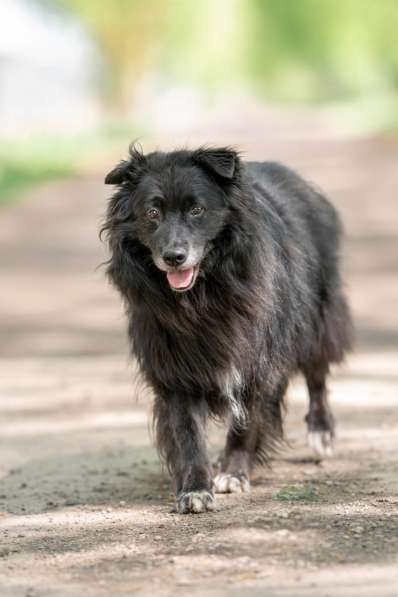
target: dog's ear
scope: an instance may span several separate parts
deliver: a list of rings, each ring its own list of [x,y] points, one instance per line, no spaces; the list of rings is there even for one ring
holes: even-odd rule
[[[127,178],[127,174],[129,166],[129,162],[124,160],[123,160],[112,170],[107,174],[104,180],[105,184],[117,185],[122,183]]]
[[[119,185],[128,180],[133,181],[137,179],[137,177],[145,167],[146,163],[146,159],[143,153],[138,150],[136,146],[132,144],[129,149],[129,160],[123,160],[112,170],[107,174],[104,180],[105,184]]]
[[[193,158],[195,162],[221,177],[228,180],[232,180],[234,176],[239,157],[237,152],[231,148],[227,147],[223,148],[201,148],[193,153]]]

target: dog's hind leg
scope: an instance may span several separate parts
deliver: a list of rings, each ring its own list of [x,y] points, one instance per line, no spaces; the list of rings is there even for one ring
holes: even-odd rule
[[[283,377],[276,383],[269,386],[266,384],[261,393],[261,397],[257,402],[257,410],[256,414],[257,426],[257,431],[255,448],[253,456],[253,462],[260,464],[267,464],[275,453],[283,440],[283,427],[284,399],[288,384],[288,378]]]
[[[232,423],[228,432],[225,449],[221,461],[221,469],[214,479],[214,490],[218,493],[233,493],[249,491],[250,487],[249,477],[250,469],[250,457],[255,439],[255,430],[248,420],[247,425],[238,427]]]
[[[328,372],[328,365],[323,363],[314,364],[307,366],[304,371],[309,393],[309,411],[305,418],[307,425],[309,445],[317,455],[322,457],[332,455],[335,425],[334,420],[327,396],[326,379]]]
[[[214,480],[215,491],[219,493],[246,492],[250,489],[249,477],[252,467],[257,463],[264,463],[269,459],[277,444],[282,438],[282,404],[288,381],[283,381],[271,390],[264,389],[261,394],[255,389],[249,399],[249,404],[246,423],[243,427],[232,423],[228,432],[225,450],[221,462],[221,469]]]
[[[335,432],[335,424],[332,412],[327,397],[326,379],[329,372],[329,364],[342,362],[346,353],[351,347],[353,336],[353,330],[349,307],[339,287],[340,283],[337,272],[333,271],[329,275],[328,289],[323,290],[327,296],[324,300],[318,325],[318,339],[314,346],[313,354],[308,363],[304,363],[301,369],[305,376],[308,388],[310,400],[309,405],[309,411],[305,418],[308,431],[308,443],[317,455],[322,457],[332,455]]]

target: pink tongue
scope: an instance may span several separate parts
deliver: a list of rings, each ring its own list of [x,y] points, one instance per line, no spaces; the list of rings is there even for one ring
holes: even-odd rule
[[[171,287],[178,289],[184,288],[189,286],[193,278],[194,274],[194,268],[189,268],[191,269],[177,271],[173,272],[167,272],[167,278],[169,283]]]

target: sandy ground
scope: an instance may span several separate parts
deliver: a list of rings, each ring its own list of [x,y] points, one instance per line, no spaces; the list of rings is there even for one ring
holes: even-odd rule
[[[173,502],[167,477],[152,446],[149,423],[150,396],[136,395],[134,366],[128,364],[122,308],[97,267],[105,255],[95,236],[107,193],[97,175],[55,183],[34,191],[29,198],[0,212],[0,395],[1,460],[0,465],[0,595],[14,597],[140,595],[230,595],[378,597],[398,596],[398,341],[397,218],[398,144],[385,139],[348,137],[328,118],[250,112],[237,123],[226,117],[218,121],[218,129],[209,134],[207,125],[190,133],[189,142],[217,141],[240,144],[248,157],[283,159],[325,189],[341,211],[346,225],[345,273],[358,331],[357,350],[344,367],[334,373],[329,390],[339,426],[335,457],[319,463],[307,448],[303,421],[307,398],[300,379],[289,390],[286,432],[289,443],[269,469],[257,470],[250,494],[218,497],[216,513],[182,517],[170,512]],[[214,426],[209,433],[214,458],[222,446],[224,429]],[[157,143],[171,142],[160,134]]]

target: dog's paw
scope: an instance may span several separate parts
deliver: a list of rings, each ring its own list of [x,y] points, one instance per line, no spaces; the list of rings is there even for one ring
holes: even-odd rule
[[[314,431],[314,430],[308,432],[307,438],[309,447],[314,451],[316,455],[322,458],[327,457],[331,457],[334,451],[333,446],[334,435],[332,431],[328,430],[322,430]]]
[[[213,481],[214,485],[214,489],[216,493],[237,493],[246,492],[250,491],[250,483],[247,477],[243,474],[239,474],[235,475],[226,473],[217,474]]]
[[[195,513],[199,513],[209,511],[213,511],[215,508],[215,500],[212,494],[208,491],[202,490],[203,491],[182,492],[177,498],[175,511],[180,514]]]

